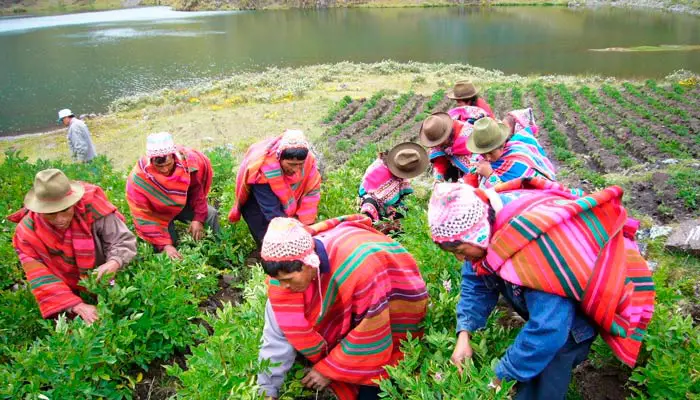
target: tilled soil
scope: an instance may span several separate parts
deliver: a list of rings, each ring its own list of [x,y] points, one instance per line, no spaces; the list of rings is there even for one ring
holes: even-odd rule
[[[631,369],[625,367],[611,366],[605,366],[600,369],[596,369],[589,361],[585,361],[575,369],[573,373],[573,379],[583,400],[620,400],[625,399],[632,394],[625,386],[631,373]]]

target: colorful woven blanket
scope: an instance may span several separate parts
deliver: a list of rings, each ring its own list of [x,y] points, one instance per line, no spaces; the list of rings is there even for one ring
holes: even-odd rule
[[[252,145],[246,153],[238,172],[236,180],[236,200],[228,216],[229,221],[236,223],[241,217],[241,207],[248,199],[250,192],[250,184],[269,184],[272,190],[278,197],[287,216],[296,218],[304,224],[311,224],[316,220],[318,204],[320,200],[320,191],[321,177],[317,167],[315,156],[310,150],[301,172],[289,177],[283,173],[277,154],[277,148],[282,136],[262,141]]]
[[[453,121],[453,131],[451,140],[445,145],[433,147],[429,149],[429,157],[434,169],[435,174],[444,177],[450,164],[456,167],[464,173],[468,173],[470,165],[472,154],[466,147],[467,141],[473,130],[473,126],[471,124]]]
[[[479,107],[475,106],[459,106],[449,110],[448,113],[452,119],[457,120],[468,123],[473,125],[476,120],[489,116],[489,114],[483,109]]]
[[[521,178],[540,176],[552,180],[556,180],[555,167],[546,155],[545,151],[531,132],[531,128],[526,128],[514,134],[505,146],[503,155],[496,161],[491,163],[493,174],[488,178],[479,176],[475,179],[470,179],[472,175],[476,175],[476,163],[484,159],[481,155],[472,157],[468,175],[464,179],[466,183],[478,182],[479,187],[490,188],[502,183]]]
[[[427,289],[414,259],[401,245],[371,228],[371,221],[365,216],[353,215],[324,221],[308,227],[314,236],[323,243],[330,262],[330,272],[321,275],[321,293],[318,293],[318,285],[312,283],[304,293],[295,293],[281,287],[277,280],[270,279],[268,294],[277,320],[287,339],[295,348],[313,363],[316,370],[333,381],[331,387],[340,400],[356,399],[358,385],[375,385],[374,381],[386,377],[385,367],[396,364],[403,356],[399,343],[410,332],[413,337],[422,335],[420,324],[425,315],[428,298]]]
[[[358,192],[360,198],[367,196],[371,197],[379,207],[375,220],[388,215],[388,210],[393,207],[398,206],[403,196],[413,193],[409,180],[400,178],[393,175],[382,159],[377,159],[368,167],[362,179]]]
[[[175,159],[175,169],[172,175],[165,176],[157,172],[146,157],[141,158],[134,167],[128,178],[126,188],[127,199],[132,215],[137,234],[146,241],[156,246],[172,245],[172,240],[168,232],[168,224],[180,213],[187,203],[187,196],[192,177],[192,173],[196,172],[201,183],[205,196],[209,193],[212,184],[213,172],[210,160],[202,153],[196,150],[183,147],[178,147],[181,157]]]
[[[495,273],[508,282],[573,299],[579,302],[583,311],[597,326],[603,338],[620,360],[631,366],[635,364],[646,329],[653,313],[655,292],[651,274],[633,239],[638,222],[629,218],[621,203],[623,191],[620,187],[613,186],[587,196],[577,197],[561,185],[541,178],[512,181],[496,187],[496,192],[527,191],[526,195],[518,197],[498,212],[494,232],[484,261],[474,265],[479,274]]]
[[[93,222],[111,213],[116,213],[120,219],[124,219],[113,204],[109,202],[101,188],[97,186],[80,182],[85,189],[85,194],[74,207],[74,216],[68,229],[64,232],[58,231],[43,218],[40,214],[23,209],[7,218],[18,224],[13,239],[13,243],[34,295],[38,303],[42,316],[46,318],[82,302],[74,292],[83,289],[77,284],[95,265],[95,244],[92,231]]]

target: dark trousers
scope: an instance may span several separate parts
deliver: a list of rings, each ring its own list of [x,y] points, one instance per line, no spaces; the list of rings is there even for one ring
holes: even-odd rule
[[[190,223],[194,217],[194,211],[191,207],[187,205],[182,210],[168,225],[168,229],[173,245],[177,245],[179,238],[175,226],[175,221],[179,221],[185,223]],[[208,204],[208,210],[207,217],[205,221],[205,225],[210,227],[217,236],[220,232],[220,228],[218,218],[218,210]]]
[[[379,387],[375,386],[367,386],[361,385],[359,387],[359,391],[357,399],[360,400],[378,400],[380,391]]]
[[[268,228],[269,222],[263,213],[257,201],[253,198],[248,200],[241,208],[241,212],[242,216],[249,228],[249,230],[255,241],[258,249],[261,248],[263,240]]]
[[[565,400],[572,374],[572,370],[583,361],[587,359],[590,349],[595,337],[577,344],[572,335],[569,335],[569,339],[543,371],[535,378],[527,382],[521,382],[516,385],[517,393],[515,397],[516,400]]]

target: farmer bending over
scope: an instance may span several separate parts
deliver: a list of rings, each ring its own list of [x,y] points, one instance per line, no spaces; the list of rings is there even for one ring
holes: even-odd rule
[[[458,260],[463,261],[461,294],[457,309],[457,342],[451,358],[461,372],[462,363],[473,354],[470,339],[473,332],[484,327],[501,294],[527,322],[494,369],[496,377],[489,385],[497,389],[503,379],[516,381],[517,399],[563,400],[566,396],[572,369],[586,359],[597,330],[620,360],[631,366],[635,364],[646,329],[653,313],[655,292],[651,274],[633,239],[638,222],[627,218],[627,211],[621,206],[622,189],[613,187],[579,198],[560,185],[542,178],[530,178],[512,181],[487,190],[476,189],[460,183],[444,183],[436,185],[429,205],[428,218],[433,240],[444,250],[453,253]]]
[[[23,209],[7,218],[18,224],[13,239],[13,243],[43,318],[50,318],[61,312],[66,312],[80,316],[89,325],[98,319],[97,308],[84,302],[78,294],[83,288],[77,283],[90,272],[96,273],[99,280],[104,275],[113,274],[132,260],[136,253],[136,238],[125,225],[123,217],[109,201],[100,187],[82,182],[70,181],[63,172],[57,169],[47,169],[36,174],[33,188],[25,196]]]
[[[312,363],[313,367],[301,382],[309,388],[319,390],[329,386],[340,400],[377,399],[379,390],[375,380],[387,377],[386,366],[394,366],[403,356],[399,343],[410,332],[413,337],[423,335],[419,325],[425,316],[428,294],[416,262],[400,244],[373,229],[369,218],[359,214],[327,220],[305,228],[296,218],[276,218],[272,220],[262,246],[263,269],[270,276],[262,344],[259,357],[280,365],[258,375],[258,382],[267,398],[276,398],[280,387],[298,352]]]

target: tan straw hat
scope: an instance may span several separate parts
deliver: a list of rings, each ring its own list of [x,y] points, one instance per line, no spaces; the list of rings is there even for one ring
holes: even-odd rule
[[[400,178],[409,179],[417,176],[424,172],[427,168],[429,163],[428,155],[424,148],[416,143],[408,142],[404,142],[393,147],[386,156],[385,161],[392,174]]]
[[[473,127],[473,130],[467,141],[467,149],[475,154],[484,154],[496,149],[505,143],[510,133],[509,127],[503,123],[488,117],[486,117],[476,121]]]
[[[457,82],[456,83],[452,90],[448,92],[447,97],[454,100],[465,99],[471,98],[479,94],[479,89],[475,87],[471,80],[462,80]]]
[[[436,112],[426,118],[421,126],[419,138],[422,145],[426,147],[435,147],[445,142],[449,137],[452,132],[453,126],[453,121],[449,114],[442,112]]]
[[[46,169],[36,174],[33,188],[26,195],[24,201],[25,207],[31,211],[44,214],[59,212],[77,203],[82,197],[85,191],[84,187],[79,183],[74,181],[70,181],[62,171],[57,169]]]

